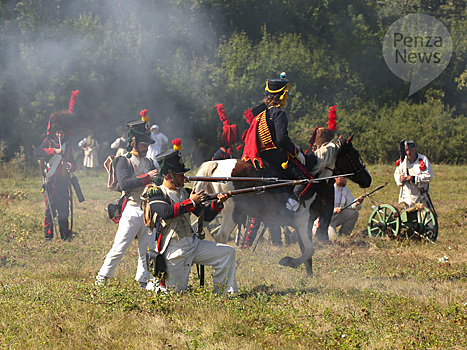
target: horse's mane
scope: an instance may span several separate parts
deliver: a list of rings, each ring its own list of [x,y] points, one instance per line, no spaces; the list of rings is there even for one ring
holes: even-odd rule
[[[312,172],[314,174],[318,174],[325,170],[326,166],[327,166],[336,158],[339,147],[338,143],[333,141],[324,144],[319,147],[314,153],[317,158],[317,164],[313,167]]]

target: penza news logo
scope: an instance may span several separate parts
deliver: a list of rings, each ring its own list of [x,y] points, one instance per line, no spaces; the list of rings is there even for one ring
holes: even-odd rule
[[[395,75],[404,80],[410,82],[409,96],[413,94],[428,84],[438,76],[447,66],[451,58],[452,52],[452,40],[450,34],[444,25],[440,21],[433,17],[425,14],[410,14],[401,18],[392,24],[387,31],[383,40],[383,55],[386,63],[390,69]]]

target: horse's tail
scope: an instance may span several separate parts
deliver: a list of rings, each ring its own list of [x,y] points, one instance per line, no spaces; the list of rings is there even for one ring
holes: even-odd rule
[[[196,176],[201,176],[208,177],[212,176],[212,175],[217,168],[218,164],[217,161],[209,161],[203,163],[198,170],[196,174]],[[193,183],[193,191],[198,192],[202,190],[204,190],[208,193],[214,193],[213,189],[212,184],[211,182],[197,181]]]

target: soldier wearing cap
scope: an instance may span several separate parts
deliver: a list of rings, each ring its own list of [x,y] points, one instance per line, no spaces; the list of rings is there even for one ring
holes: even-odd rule
[[[432,167],[427,157],[424,155],[417,153],[417,149],[414,141],[408,140],[402,140],[400,143],[401,158],[396,163],[397,167],[394,174],[395,183],[400,187],[399,203],[403,203],[406,207],[410,207],[417,203],[421,202],[427,208],[432,208],[425,193],[428,193],[429,189],[429,183],[433,177]]]
[[[289,179],[307,178],[299,169],[297,165],[293,160],[297,160],[301,165],[305,165],[305,157],[300,148],[295,145],[291,140],[288,134],[288,119],[286,114],[283,109],[286,104],[288,98],[289,82],[285,77],[285,73],[282,73],[280,79],[268,79],[265,88],[267,95],[260,105],[252,109],[254,118],[244,138],[245,144],[242,160],[247,161],[251,161],[257,167],[262,168],[267,168],[270,176],[285,177]],[[299,207],[298,197],[301,191],[296,191],[294,198],[289,198],[287,208],[294,211]]]
[[[148,146],[154,142],[149,136],[149,120],[146,109],[140,112],[142,119],[128,122],[126,125],[128,129],[128,153],[124,156],[120,157],[115,167],[116,176],[119,188],[127,199],[121,216],[113,245],[96,277],[96,285],[104,284],[107,279],[114,277],[115,272],[121,260],[134,239],[138,239],[138,247],[139,257],[135,280],[139,282],[141,287],[145,289],[151,273],[147,270],[146,255],[148,248],[154,249],[154,238],[144,223],[143,212],[140,206],[142,193],[145,186],[155,179],[158,173],[153,164],[146,156],[148,150]]]
[[[234,248],[227,245],[201,239],[194,233],[190,220],[190,213],[200,216],[199,220],[210,221],[221,211],[228,196],[219,194],[216,200],[207,206],[201,204],[206,198],[206,194],[202,191],[195,193],[184,188],[185,178],[184,173],[188,171],[181,159],[179,152],[181,145],[176,139],[174,144],[176,149],[166,151],[158,155],[156,159],[161,166],[160,172],[163,177],[163,181],[161,186],[150,189],[147,194],[150,207],[151,222],[155,223],[156,239],[156,251],[166,257],[167,273],[166,287],[170,290],[184,291],[187,287],[190,271],[193,264],[212,266],[214,270],[213,278],[214,290],[218,292],[235,293],[237,289],[235,266],[235,260],[236,252]]]
[[[69,173],[75,170],[76,166],[71,147],[65,140],[71,131],[72,113],[69,111],[61,111],[53,113],[50,117],[47,132],[47,138],[43,141],[41,145],[34,150],[34,156],[44,161],[43,167],[47,174],[47,194],[51,202],[50,204],[46,197],[46,207],[44,223],[44,230],[46,242],[52,240],[53,236],[53,213],[57,213],[60,235],[62,240],[71,240],[72,234],[69,228],[69,211],[70,191],[69,193],[70,180]]]

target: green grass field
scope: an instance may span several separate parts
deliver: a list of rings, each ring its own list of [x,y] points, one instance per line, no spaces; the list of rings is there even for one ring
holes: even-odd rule
[[[398,191],[393,179],[393,166],[369,166],[374,181],[370,189],[389,181],[388,186],[366,199],[353,237],[340,237],[331,245],[316,244],[313,278],[306,277],[305,268],[291,269],[277,264],[284,255],[299,256],[298,243],[275,248],[267,239],[258,243],[256,251],[237,249],[237,277],[240,290],[236,296],[228,298],[212,294],[212,280],[207,269],[207,290],[199,289],[194,267],[188,293],[155,295],[141,290],[133,279],[136,270],[137,248],[134,243],[118,268],[115,278],[105,287],[94,287],[94,277],[112,244],[117,226],[108,219],[104,207],[119,194],[107,190],[104,169],[93,177],[77,172],[86,201],[78,204],[75,197],[74,230],[76,234],[72,242],[44,241],[43,230],[44,198],[40,192],[41,182],[37,169],[33,173],[2,166],[0,176],[0,347],[7,349],[328,349],[467,349],[467,246],[466,228],[467,222],[467,166],[433,166],[435,177],[430,190],[439,216],[440,229],[437,242],[369,238],[359,232],[365,229],[373,205],[384,203],[396,204]],[[366,193],[351,182],[349,186],[355,196]],[[445,256],[449,259],[443,262],[438,260]]]

